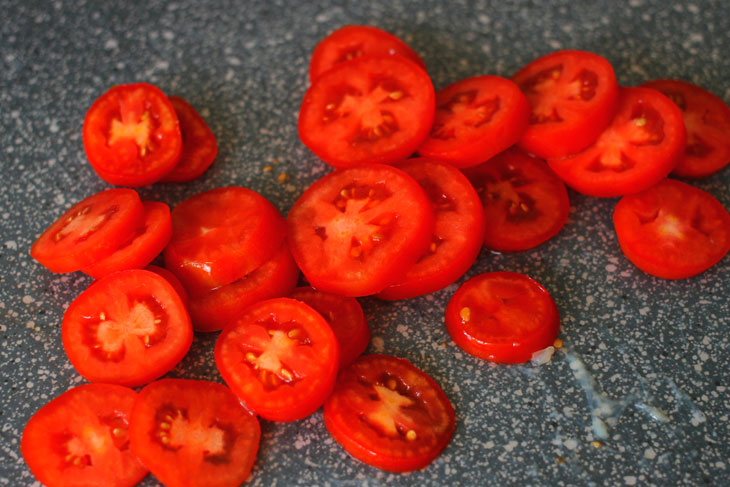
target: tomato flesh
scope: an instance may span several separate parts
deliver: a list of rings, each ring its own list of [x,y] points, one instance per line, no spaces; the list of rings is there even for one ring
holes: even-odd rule
[[[170,96],[169,100],[179,118],[182,141],[182,147],[179,161],[173,169],[162,177],[161,182],[186,182],[194,180],[203,174],[215,160],[218,150],[216,138],[209,126],[192,105],[180,97]]]
[[[173,273],[166,269],[155,265],[147,265],[144,269],[157,274],[161,276],[170,283],[178,294],[187,309],[189,302],[189,297],[184,287],[177,277]]]

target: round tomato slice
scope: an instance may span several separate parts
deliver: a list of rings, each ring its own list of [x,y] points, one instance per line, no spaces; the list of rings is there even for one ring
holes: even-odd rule
[[[306,93],[299,112],[298,131],[302,142],[320,158],[334,167],[348,167],[365,163],[393,163],[412,155],[427,136],[433,122],[435,98],[432,82],[424,70],[416,64],[401,56],[365,56],[346,63],[340,63],[316,79]]]
[[[182,146],[182,140],[178,118],[170,102],[161,90],[151,84],[138,83],[114,86],[94,102],[86,114],[83,127],[83,141],[88,160],[99,176],[109,183],[125,186],[143,186],[156,182],[178,163]]]
[[[700,87],[684,81],[665,79],[648,82],[641,86],[657,90],[668,96],[681,110],[687,134],[687,144],[684,155],[672,172],[677,176],[689,178],[700,178],[708,176],[718,171],[730,163],[730,107],[719,97]]]
[[[285,225],[283,217],[271,203],[255,191],[241,187],[227,187],[213,189],[194,196],[182,202],[172,210],[173,235],[164,252],[165,266],[178,277],[192,296],[199,296],[211,290],[239,279],[256,269],[273,256],[285,238]]]
[[[21,441],[20,450],[31,471],[42,484],[48,487],[98,486],[113,487],[132,487],[142,480],[149,472],[129,449],[128,428],[132,408],[138,393],[126,387],[107,384],[87,384],[73,388],[57,397],[38,410],[27,423]]]
[[[182,379],[164,379],[151,383],[142,389],[132,411],[129,432],[131,449],[159,480],[167,487],[238,487],[247,479],[257,455],[261,433],[259,423],[255,416],[243,407],[236,396],[225,386],[212,382]]]
[[[545,162],[527,155],[521,149],[511,148],[483,164],[469,169],[465,173],[482,198],[486,225],[484,243],[489,248],[499,251],[516,251],[527,250],[543,243],[558,233],[566,223],[569,215],[569,197],[564,183],[553,173]]]
[[[259,301],[289,295],[296,285],[299,277],[299,270],[286,244],[282,244],[276,254],[268,261],[258,268],[237,281],[220,287],[201,296],[192,298],[189,305],[189,311],[195,330],[201,332],[211,332],[221,330],[249,306]]]
[[[479,76],[466,79],[450,85],[436,93],[436,107],[434,123],[429,136],[417,150],[420,155],[445,160],[457,167],[466,167],[481,163],[518,142],[527,127],[530,114],[530,106],[524,94],[514,82],[498,76]]]
[[[396,282],[377,294],[378,298],[391,300],[411,298],[439,290],[454,282],[469,269],[476,259],[482,246],[484,231],[484,218],[481,201],[471,184],[459,170],[444,163],[426,158],[414,158],[397,166],[416,180],[423,189],[429,199],[435,215],[435,224],[429,247],[419,258],[417,262]]]
[[[666,279],[681,279],[701,273],[719,262],[730,251],[730,215],[720,202],[707,192],[675,180],[667,179],[640,193],[625,196],[617,203],[613,217],[614,225],[620,246],[627,258],[642,271]]]
[[[417,182],[400,169],[382,165],[369,165],[336,171],[325,176],[310,186],[294,204],[287,217],[289,245],[296,262],[313,287],[337,294],[355,297],[377,293],[404,275],[428,247],[433,230],[434,216],[428,199]]]
[[[433,379],[406,360],[384,355],[365,355],[341,372],[334,391],[325,404],[323,417],[328,431],[353,457],[370,465],[389,471],[402,472],[420,469],[431,463],[450,442],[455,426],[454,409],[445,394]]]
[[[469,280],[459,288],[448,303],[445,313],[446,328],[454,342],[466,352],[486,360],[503,363],[523,363],[529,361],[534,353],[552,345],[559,331],[559,312],[549,292],[537,282],[525,275],[511,272],[493,272],[478,275]]]
[[[132,237],[144,220],[144,208],[136,191],[129,189],[110,189],[98,193],[75,204],[43,232],[31,247],[30,255],[49,270],[58,273],[77,271],[109,256],[113,251]]]
[[[187,352],[191,345],[193,336],[191,322],[184,305],[174,288],[162,277],[155,273],[139,269],[112,273],[93,283],[70,304],[64,315],[62,326],[62,338],[65,351],[71,363],[80,374],[91,382],[106,382],[136,387],[147,383],[161,376],[174,367]]]
[[[191,104],[181,97],[171,96],[169,100],[178,116],[182,138],[182,147],[180,157],[176,166],[160,179],[164,182],[186,182],[194,180],[203,174],[214,161],[218,151],[216,138],[209,126]]]
[[[188,308],[189,298],[187,292],[182,284],[179,280],[173,273],[166,269],[155,265],[147,265],[144,269],[157,274],[161,276],[171,284],[180,297],[184,305]]]
[[[528,98],[531,108],[529,124],[519,143],[524,150],[543,158],[563,157],[581,151],[593,143],[610,122],[615,111],[618,97],[618,85],[612,65],[601,56],[589,52],[573,50],[563,50],[546,55],[531,62],[512,77]]]
[[[291,293],[290,297],[305,303],[322,315],[330,326],[338,342],[340,353],[340,368],[347,366],[365,351],[370,339],[370,330],[360,303],[354,298],[337,295],[316,290],[310,287],[298,287]]]
[[[618,111],[610,125],[600,136],[596,142],[582,152],[566,158],[548,160],[548,164],[558,176],[570,186],[583,194],[600,197],[614,197],[641,191],[654,185],[670,173],[685,152],[686,135],[681,112],[671,100],[658,91],[647,88],[621,88]]]
[[[371,26],[349,25],[336,30],[319,42],[313,52],[309,68],[309,77],[312,82],[335,65],[366,55],[378,55],[382,56],[395,55],[404,56],[425,69],[425,63],[407,44],[397,37],[385,31]]]
[[[172,227],[169,207],[165,203],[148,201],[143,203],[145,214],[144,222],[138,229],[134,236],[124,243],[109,256],[82,269],[83,272],[97,279],[116,271],[128,269],[141,268],[150,263],[156,256],[160,254],[170,240],[172,233]]]
[[[332,391],[339,364],[339,352],[337,340],[329,325],[319,313],[302,302],[287,298],[277,298],[256,303],[248,308],[221,332],[215,347],[215,361],[223,379],[246,405],[260,416],[273,421],[291,421],[301,419],[311,414],[319,408]]]

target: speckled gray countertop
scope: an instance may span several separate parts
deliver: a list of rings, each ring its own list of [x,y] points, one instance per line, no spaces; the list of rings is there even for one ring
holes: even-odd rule
[[[19,439],[26,420],[44,403],[82,381],[66,359],[61,343],[60,322],[65,306],[91,282],[83,274],[54,275],[32,261],[27,253],[36,236],[69,205],[109,186],[94,175],[84,156],[81,138],[83,115],[94,99],[114,84],[146,81],[187,99],[200,110],[218,136],[220,151],[216,163],[202,178],[188,185],[159,184],[139,189],[142,197],[174,204],[205,189],[234,184],[260,191],[285,213],[304,188],[329,170],[298,141],[295,118],[306,87],[309,56],[318,39],[345,23],[377,25],[405,39],[424,59],[436,87],[476,74],[508,75],[537,56],[559,48],[578,48],[599,53],[612,61],[621,84],[632,85],[657,77],[677,77],[698,83],[730,102],[730,14],[726,0],[667,3],[661,0],[601,1],[366,1],[235,1],[117,2],[0,0],[0,388],[0,485],[37,486],[19,454]],[[443,308],[456,287],[398,304],[362,299],[372,331],[370,350],[406,357],[437,380],[455,405],[458,423],[452,443],[426,470],[403,475],[382,472],[353,460],[327,435],[320,412],[290,425],[264,422],[260,453],[250,481],[253,486],[326,485],[572,486],[587,485],[730,485],[730,257],[697,278],[671,282],[642,274],[623,257],[612,230],[611,215],[616,200],[598,200],[571,193],[571,217],[565,229],[547,244],[525,253],[501,255],[484,251],[467,276],[498,269],[525,272],[549,288],[561,311],[563,347],[546,366],[497,366],[466,355],[450,341],[443,325]],[[212,358],[214,335],[197,335],[191,353],[169,375],[220,380]],[[730,208],[730,167],[697,184]],[[600,447],[592,446],[606,425]],[[151,475],[140,485],[157,486]]]

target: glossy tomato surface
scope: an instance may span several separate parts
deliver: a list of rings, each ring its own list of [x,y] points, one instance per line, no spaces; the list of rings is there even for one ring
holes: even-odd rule
[[[162,177],[161,182],[187,182],[195,179],[202,175],[215,160],[218,150],[216,137],[206,122],[190,103],[181,97],[171,96],[169,100],[179,119],[182,141],[181,153],[178,162],[173,169]]]
[[[157,274],[161,276],[171,284],[180,297],[184,305],[188,308],[189,301],[189,297],[184,287],[177,277],[171,272],[165,268],[154,265],[147,265],[144,269]]]

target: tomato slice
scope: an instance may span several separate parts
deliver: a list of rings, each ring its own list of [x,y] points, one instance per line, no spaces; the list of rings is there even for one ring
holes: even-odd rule
[[[400,169],[382,165],[370,165],[336,171],[325,176],[310,186],[294,204],[287,217],[289,244],[296,262],[313,287],[337,294],[356,297],[377,293],[401,277],[424,252],[430,243],[434,222],[434,216],[429,201],[418,183]]]
[[[543,158],[563,157],[581,151],[594,142],[610,122],[614,114],[618,98],[618,85],[612,65],[601,56],[589,52],[574,50],[562,50],[540,57],[524,67],[511,78],[520,86],[531,104],[531,114],[529,124],[519,143],[524,150]]]
[[[663,79],[649,82],[642,85],[659,91],[668,96],[681,110],[687,134],[687,144],[684,155],[672,173],[680,177],[693,178],[700,178],[708,176],[720,170],[730,163],[730,108],[721,98],[698,86],[680,80]]]
[[[477,275],[466,282],[457,290],[446,307],[445,318],[447,331],[456,344],[468,353],[489,361],[505,363],[521,363],[529,361],[534,353],[552,345],[559,331],[559,314],[555,303],[547,290],[534,280],[525,275],[511,272],[491,272]]]
[[[457,167],[472,166],[486,161],[498,153],[518,142],[527,127],[530,114],[530,106],[527,99],[518,86],[510,80],[497,76],[478,76],[459,81],[436,92],[436,107],[434,123],[429,136],[417,151],[420,155],[445,160]]]
[[[169,100],[175,111],[179,120],[182,139],[182,147],[180,157],[176,166],[160,179],[164,182],[186,182],[194,180],[203,174],[215,160],[218,150],[216,137],[208,125],[191,104],[181,97],[171,96]]]
[[[426,72],[416,64],[401,56],[365,56],[346,63],[340,63],[316,79],[305,94],[299,113],[298,130],[301,140],[310,150],[327,163],[335,167],[348,167],[365,163],[393,163],[412,155],[427,136],[433,122],[435,98],[433,86]]]
[[[135,187],[155,183],[178,163],[182,146],[182,140],[178,118],[168,99],[158,87],[144,83],[114,86],[94,102],[86,114],[83,127],[83,140],[87,158],[99,177],[112,184]]]
[[[325,404],[323,417],[328,430],[335,440],[356,459],[384,470],[402,472],[420,469],[431,463],[450,442],[455,426],[454,409],[445,394],[433,379],[404,359],[383,355],[365,355],[341,372],[334,391]]]
[[[29,255],[50,270],[57,273],[74,272],[105,258],[132,236],[144,220],[144,208],[136,191],[129,189],[110,189],[98,193],[75,204],[45,230],[33,244]]]
[[[614,225],[620,246],[627,258],[642,271],[666,279],[681,279],[701,273],[718,263],[730,251],[730,215],[720,202],[707,192],[675,180],[667,179],[640,193],[625,196],[617,203],[613,217]]]
[[[172,233],[172,227],[169,207],[165,203],[150,201],[145,201],[143,205],[145,213],[144,221],[132,238],[125,242],[110,255],[101,260],[83,268],[83,272],[97,279],[116,271],[128,269],[141,268],[150,263],[156,256],[160,254],[170,240]]]
[[[253,304],[221,332],[215,347],[215,361],[223,379],[246,405],[260,416],[273,421],[293,421],[309,416],[321,406],[332,390],[338,369],[339,355],[337,340],[329,325],[319,313],[302,302],[287,298],[276,298]]]
[[[569,214],[569,197],[565,185],[552,171],[544,161],[531,157],[518,148],[511,148],[483,164],[466,170],[465,173],[481,196],[484,207],[484,220],[486,224],[484,243],[487,247],[499,251],[520,251],[530,249],[547,241],[559,232],[567,221]]]
[[[36,412],[27,423],[22,436],[20,450],[31,471],[40,482],[48,487],[91,486],[120,487],[130,487],[135,485],[147,475],[148,471],[129,449],[128,430],[129,419],[137,394],[131,389],[122,386],[106,384],[86,384],[71,389],[52,400]]]
[[[210,332],[221,330],[249,306],[259,301],[289,295],[296,285],[299,277],[299,270],[286,244],[282,244],[276,254],[268,261],[261,266],[237,281],[220,287],[201,296],[192,298],[189,305],[189,310],[195,331]]]
[[[163,375],[179,362],[191,346],[193,335],[189,317],[181,300],[174,288],[162,277],[146,270],[136,269],[112,273],[93,283],[70,304],[65,313],[62,325],[62,338],[65,351],[71,363],[81,375],[91,382],[107,382],[135,387],[145,384]]]
[[[425,69],[425,63],[407,44],[397,37],[385,31],[371,26],[353,25],[348,25],[334,31],[318,43],[313,52],[309,68],[309,77],[312,82],[318,78],[321,74],[327,71],[337,64],[367,55],[378,55],[382,56],[395,55],[404,56]]]
[[[285,238],[285,226],[283,218],[275,207],[261,195],[252,190],[241,187],[226,187],[213,189],[189,198],[175,207],[172,212],[173,235],[164,252],[165,266],[178,277],[192,296],[199,296],[211,290],[239,279],[256,269],[273,256]]]
[[[482,246],[484,231],[484,217],[479,197],[465,176],[457,169],[439,161],[426,158],[414,158],[397,166],[416,180],[423,189],[429,199],[435,215],[435,225],[428,248],[411,268],[395,282],[377,294],[378,298],[392,300],[410,298],[439,290],[454,282],[469,269],[476,259]]]
[[[148,271],[156,273],[162,277],[169,282],[178,294],[187,309],[189,302],[189,297],[184,287],[177,277],[173,273],[166,269],[155,265],[147,265],[144,269]]]
[[[370,330],[361,305],[355,298],[347,297],[316,290],[310,287],[298,287],[291,293],[290,297],[303,302],[322,315],[330,326],[338,342],[340,353],[340,362],[339,367],[343,368],[351,363],[365,351],[370,339]]]
[[[212,382],[182,379],[164,379],[151,383],[142,389],[132,411],[129,435],[132,450],[157,478],[167,487],[237,487],[247,479],[257,455],[261,433],[259,423],[255,416],[243,407],[236,396],[225,386]]]
[[[681,112],[671,100],[656,90],[645,88],[621,88],[618,111],[610,125],[593,145],[573,156],[559,159],[548,159],[548,163],[555,173],[570,186],[587,196],[612,197],[638,192],[654,185],[670,173],[685,152],[686,135]]]

